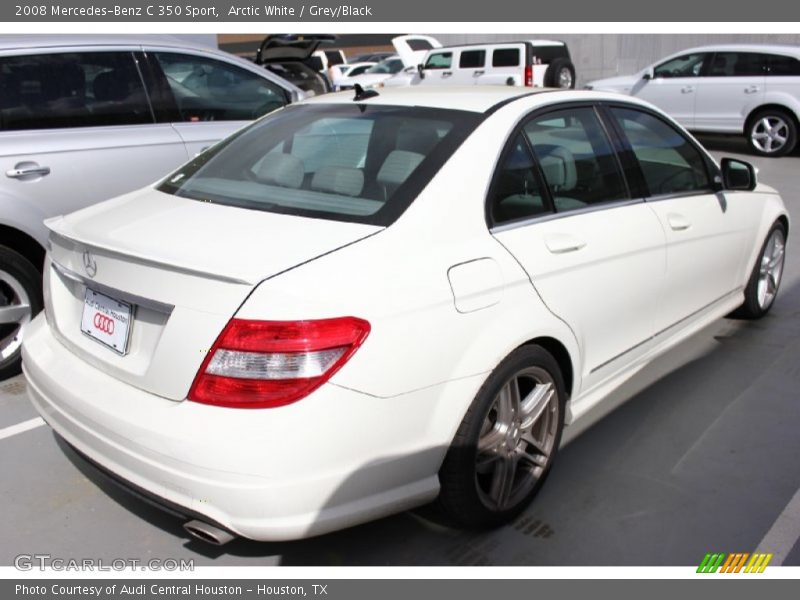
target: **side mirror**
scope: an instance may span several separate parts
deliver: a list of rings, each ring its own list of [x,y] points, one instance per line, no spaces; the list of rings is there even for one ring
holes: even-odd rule
[[[653,79],[654,75],[653,70],[654,69],[650,68],[643,74],[642,79],[645,80],[649,80]]]
[[[755,168],[749,163],[737,159],[727,158],[723,158],[721,162],[721,169],[724,188],[728,190],[733,190],[750,191],[754,190],[757,184],[756,173]]]
[[[421,80],[425,78],[424,66],[422,64],[418,64],[417,66],[417,70]]]

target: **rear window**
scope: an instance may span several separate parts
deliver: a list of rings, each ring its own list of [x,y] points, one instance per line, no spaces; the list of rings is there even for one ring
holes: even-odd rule
[[[388,226],[403,212],[479,122],[481,115],[469,112],[413,107],[338,105],[292,106],[272,114],[216,145],[170,176],[158,187],[160,191],[201,201],[270,212]]]
[[[558,58],[570,59],[570,56],[566,45],[537,46],[535,45],[531,48],[535,64],[548,64]]]
[[[484,66],[485,62],[485,50],[472,50],[470,51],[462,51],[460,56],[459,63],[459,68],[479,68]]]
[[[520,50],[517,48],[506,48],[494,50],[492,57],[492,67],[512,67],[520,65]]]

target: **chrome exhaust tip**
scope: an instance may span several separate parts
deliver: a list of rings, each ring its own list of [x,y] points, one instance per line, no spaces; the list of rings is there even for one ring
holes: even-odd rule
[[[192,520],[183,525],[184,530],[193,537],[200,540],[217,546],[221,546],[235,539],[234,535],[227,531],[199,520]]]

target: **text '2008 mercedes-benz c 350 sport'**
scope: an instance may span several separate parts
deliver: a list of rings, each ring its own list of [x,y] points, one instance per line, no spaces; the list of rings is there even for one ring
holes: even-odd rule
[[[727,158],[719,165],[674,121],[642,101],[604,93],[474,87],[467,89],[405,88],[327,95],[276,111],[211,148],[155,185],[50,221],[44,314],[30,323],[24,335],[23,363],[32,402],[51,427],[81,454],[129,486],[191,519],[185,527],[196,536],[219,544],[236,536],[262,540],[296,539],[325,533],[437,500],[449,517],[467,527],[503,523],[521,512],[538,491],[553,463],[564,427],[577,421],[646,363],[706,325],[734,311],[754,319],[769,311],[780,284],[789,222],[782,200],[774,190],[757,182],[750,164]]]

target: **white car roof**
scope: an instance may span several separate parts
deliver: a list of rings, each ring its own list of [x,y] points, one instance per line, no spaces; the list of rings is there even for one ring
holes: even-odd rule
[[[367,104],[403,106],[415,106],[467,111],[483,113],[501,104],[510,102],[518,98],[529,96],[535,97],[541,105],[570,100],[609,100],[649,106],[651,105],[634,98],[624,97],[618,94],[580,90],[561,90],[554,88],[523,88],[516,86],[416,86],[412,87],[388,87],[376,89],[379,95],[359,102]],[[306,100],[302,104],[345,104],[355,102],[353,89],[339,93],[322,95]],[[526,102],[527,110],[532,107]]]
[[[82,47],[91,46],[132,46],[151,45],[166,46],[178,48],[216,52],[221,52],[219,49],[187,41],[168,35],[124,35],[70,34],[28,34],[26,35],[0,35],[0,51],[5,50],[29,49],[78,46]]]
[[[698,52],[750,52],[773,53],[793,56],[800,58],[800,46],[763,44],[716,44],[686,49],[672,54],[669,56],[677,56],[689,53]]]

